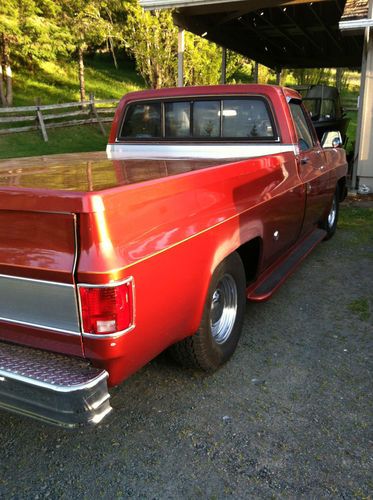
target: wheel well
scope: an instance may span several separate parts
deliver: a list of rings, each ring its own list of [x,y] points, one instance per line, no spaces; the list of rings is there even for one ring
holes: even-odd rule
[[[339,196],[339,201],[341,202],[345,199],[347,195],[346,182],[346,177],[342,177],[342,178],[338,180]]]
[[[242,245],[236,250],[240,257],[242,261],[244,267],[246,279],[246,284],[248,284],[256,278],[258,270],[260,258],[262,250],[262,241],[260,237],[257,237],[247,242]]]

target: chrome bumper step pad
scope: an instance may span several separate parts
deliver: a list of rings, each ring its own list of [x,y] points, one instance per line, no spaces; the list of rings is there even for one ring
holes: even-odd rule
[[[93,425],[99,423],[111,410],[107,385],[108,372],[93,367],[85,360],[16,345],[0,342],[0,408],[31,417],[53,424],[65,427],[75,427],[85,425]]]

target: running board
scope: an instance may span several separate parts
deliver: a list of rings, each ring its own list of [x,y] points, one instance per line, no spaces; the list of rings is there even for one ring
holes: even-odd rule
[[[263,301],[269,299],[273,294],[281,285],[295,270],[303,260],[326,235],[326,231],[321,229],[315,229],[303,239],[283,257],[269,268],[259,279],[255,284],[248,287],[247,292],[247,298],[251,301]]]

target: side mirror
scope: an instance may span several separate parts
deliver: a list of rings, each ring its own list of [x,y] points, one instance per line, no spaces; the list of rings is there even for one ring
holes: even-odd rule
[[[337,148],[342,146],[342,140],[341,133],[338,131],[328,131],[323,134],[321,142],[321,146],[324,148]]]

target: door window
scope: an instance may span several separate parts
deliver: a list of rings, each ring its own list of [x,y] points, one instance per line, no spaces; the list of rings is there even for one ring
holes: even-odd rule
[[[292,115],[296,130],[298,138],[299,146],[302,152],[311,149],[315,145],[312,132],[309,126],[304,112],[300,104],[295,102],[290,102],[290,110]]]

